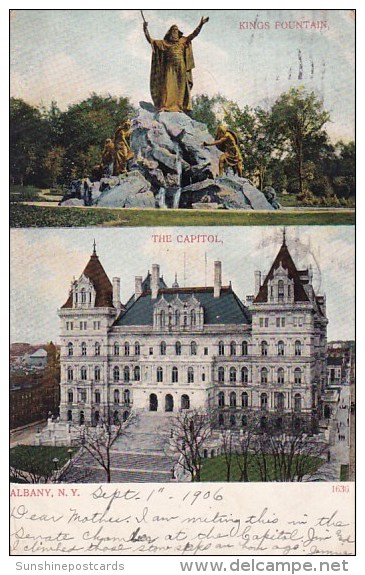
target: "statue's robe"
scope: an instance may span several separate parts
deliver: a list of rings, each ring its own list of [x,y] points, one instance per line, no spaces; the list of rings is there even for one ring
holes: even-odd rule
[[[195,66],[193,56],[192,46],[190,37],[181,36],[176,42],[166,39],[160,40],[155,40],[151,39],[152,51],[152,57],[150,83],[151,94],[154,105],[159,111],[181,112],[182,111],[186,112],[192,110],[191,94],[191,89],[193,85],[192,70]]]
[[[127,162],[134,157],[134,153],[130,146],[130,141],[131,129],[126,129],[123,125],[117,129],[114,138],[114,147],[115,151],[114,158],[114,164],[113,175],[119,175],[127,172]]]

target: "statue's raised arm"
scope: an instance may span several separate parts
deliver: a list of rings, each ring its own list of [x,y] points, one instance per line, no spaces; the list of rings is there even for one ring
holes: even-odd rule
[[[192,48],[192,41],[199,33],[209,18],[202,18],[198,26],[189,36],[185,36],[176,24],[172,25],[161,40],[152,39],[148,31],[148,23],[144,20],[143,29],[147,40],[153,48],[152,53],[150,85],[152,99],[155,107],[159,112],[188,112],[192,110],[191,91],[193,84],[192,70],[195,67]]]
[[[205,23],[206,23],[209,21],[209,17],[205,17],[207,18],[202,17],[200,22],[196,29],[190,34],[186,37],[187,41],[190,42],[196,37],[197,37]]]

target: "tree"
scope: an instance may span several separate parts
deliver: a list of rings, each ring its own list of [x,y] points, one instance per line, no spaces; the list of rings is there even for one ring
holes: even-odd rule
[[[235,450],[235,446],[237,442],[234,435],[230,429],[225,429],[221,431],[220,436],[221,443],[220,444],[222,453],[225,461],[226,467],[226,481],[229,482],[231,478],[231,472]]]
[[[56,187],[58,180],[63,173],[64,163],[64,159],[66,151],[64,147],[56,146],[51,148],[47,151],[44,159],[43,166],[45,173],[45,177],[51,187]]]
[[[219,122],[218,118],[219,108],[224,108],[224,105],[229,101],[219,94],[210,97],[205,94],[201,94],[192,98],[192,114],[193,119],[206,125],[212,137],[215,137],[216,129]]]
[[[26,103],[20,99],[11,98],[10,103],[10,174],[12,183],[17,183],[21,185],[28,183],[35,183],[39,177],[39,170],[46,150],[48,135],[48,127],[47,123],[44,119],[40,110]]]
[[[67,449],[57,448],[45,446],[37,446],[19,445],[10,450],[10,474],[11,480],[15,480],[15,482],[34,483],[47,483],[53,480],[56,471],[55,464],[55,455],[62,468],[67,461]]]
[[[293,88],[279,97],[274,104],[271,110],[270,127],[271,135],[275,139],[277,148],[282,155],[289,154],[295,159],[296,165],[297,191],[301,196],[305,191],[305,183],[304,166],[306,159],[306,153],[309,142],[324,135],[323,127],[330,119],[329,113],[323,109],[323,104],[313,92],[307,94],[302,86],[301,88]]]
[[[201,476],[201,471],[202,453],[204,445],[212,433],[212,417],[210,413],[202,410],[195,409],[193,410],[184,410],[177,414],[172,420],[170,428],[166,432],[170,446],[176,453],[180,455],[180,462],[185,471],[189,472],[192,481],[200,482]]]
[[[78,442],[79,446],[87,452],[98,465],[104,469],[107,483],[111,483],[111,450],[116,441],[123,437],[128,437],[131,432],[131,427],[137,423],[137,417],[134,413],[130,413],[126,421],[111,422],[110,417],[105,419],[100,419],[96,427],[88,427],[84,425],[78,427],[79,438]]]

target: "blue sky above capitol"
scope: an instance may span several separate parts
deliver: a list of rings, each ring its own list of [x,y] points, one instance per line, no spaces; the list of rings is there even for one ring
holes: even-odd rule
[[[333,140],[343,139],[348,140],[354,138],[354,19],[352,10],[145,10],[152,37],[161,38],[172,23],[177,23],[186,34],[194,30],[202,15],[210,16],[210,20],[194,43],[195,68],[193,94],[205,93],[212,95],[219,92],[240,104],[269,106],[279,94],[293,86],[303,85],[309,90],[314,90],[322,100],[332,119],[327,128]],[[15,10],[11,22],[11,94],[35,105],[42,103],[48,105],[54,99],[62,109],[87,97],[92,91],[104,95],[127,95],[136,105],[141,100],[150,100],[149,85],[150,47],[143,36],[140,10],[52,10]],[[276,22],[303,21],[327,21],[327,29],[284,30],[276,28]],[[269,29],[254,30],[240,29],[240,22],[268,22]],[[298,79],[299,70],[299,52],[303,67],[302,79]]]
[[[134,276],[139,275],[145,276],[154,263],[158,263],[167,285],[171,286],[177,271],[180,286],[196,286],[213,285],[213,263],[217,258],[222,261],[224,286],[232,280],[233,289],[242,300],[254,291],[254,271],[258,269],[267,273],[280,247],[282,240],[282,228],[274,226],[264,227],[215,227],[197,228],[188,226],[183,228],[63,229],[19,229],[11,231],[11,341],[38,343],[58,340],[59,328],[57,309],[66,301],[72,279],[80,276],[90,257],[95,239],[100,260],[110,279],[114,276],[121,277],[121,298],[124,303],[134,292]],[[354,339],[354,226],[290,226],[286,229],[287,244],[297,266],[302,269],[311,264],[314,274],[314,286],[320,294],[327,294],[328,334],[329,339]],[[178,243],[176,237],[197,234],[217,235],[223,243],[205,244]],[[152,234],[172,235],[173,243],[154,243]]]

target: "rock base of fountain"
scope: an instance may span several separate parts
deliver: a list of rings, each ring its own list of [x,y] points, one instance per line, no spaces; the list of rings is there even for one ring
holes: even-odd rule
[[[83,181],[80,196],[66,195],[60,205],[65,205],[74,198],[83,201],[87,205],[106,207],[164,208],[207,209],[273,210],[274,207],[261,191],[254,187],[248,179],[238,177],[229,170],[225,176],[219,176],[219,150],[213,147],[208,148],[203,146],[204,142],[213,140],[205,124],[195,121],[184,113],[156,112],[151,103],[141,102],[137,116],[132,121],[131,146],[135,155],[128,165],[129,174],[124,176],[104,178],[99,182]]]

